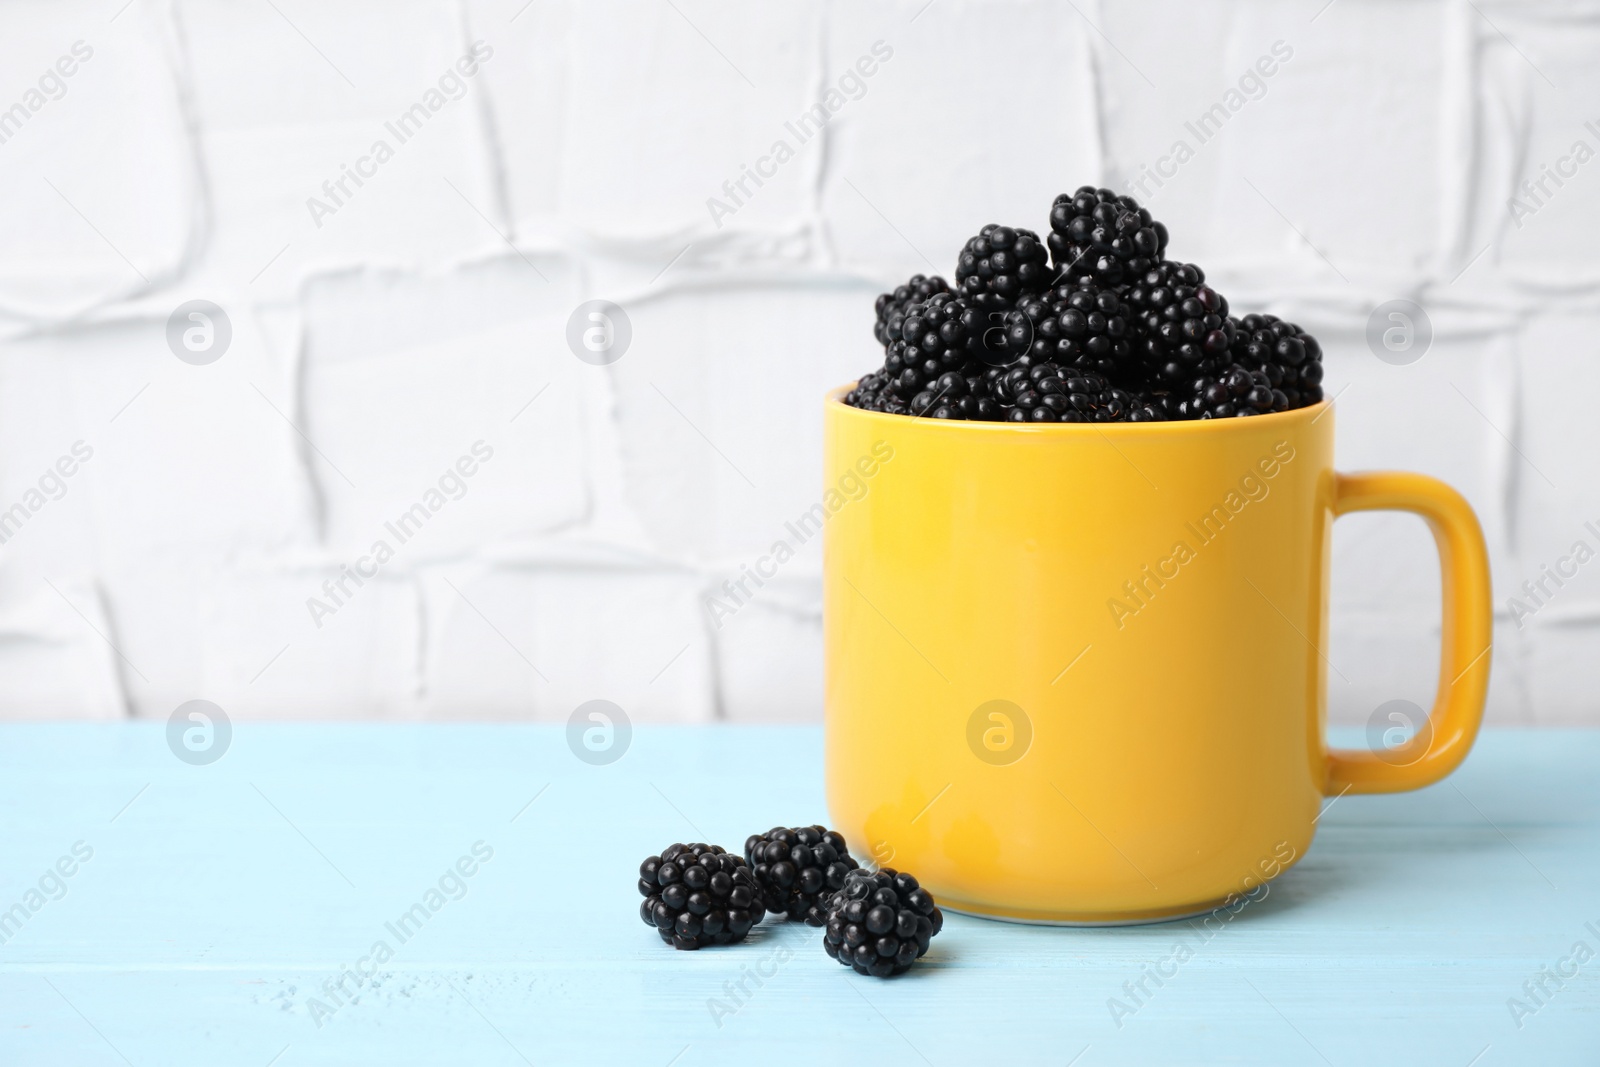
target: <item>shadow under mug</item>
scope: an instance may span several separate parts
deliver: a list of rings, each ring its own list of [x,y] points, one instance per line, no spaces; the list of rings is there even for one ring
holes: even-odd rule
[[[1489,675],[1492,616],[1487,558],[1480,526],[1465,499],[1442,482],[1415,473],[1335,473],[1332,403],[1246,419],[1113,425],[955,422],[868,412],[843,405],[839,389],[826,400],[824,567],[826,776],[831,819],[865,861],[913,871],[941,902],[958,911],[1023,921],[1098,924],[1154,921],[1211,911],[1279,875],[1307,852],[1323,797],[1416,789],[1448,775],[1466,756],[1479,728]],[[1439,689],[1429,721],[1410,739],[1388,750],[1329,750],[1324,740],[1330,531],[1337,515],[1376,508],[1417,512],[1432,529],[1442,565],[1443,623]]]

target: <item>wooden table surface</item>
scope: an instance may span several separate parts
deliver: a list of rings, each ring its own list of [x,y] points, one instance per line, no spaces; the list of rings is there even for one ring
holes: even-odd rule
[[[752,830],[824,820],[819,728],[637,728],[621,760],[594,767],[575,758],[560,727],[493,725],[237,725],[224,757],[196,767],[174,758],[161,724],[0,727],[0,1065],[202,1065],[626,1063],[643,1067],[814,1062],[1120,1064],[1407,1065],[1600,1064],[1600,732],[1489,731],[1455,777],[1422,793],[1338,799],[1324,812],[1314,849],[1265,896],[1210,933],[1188,922],[1110,929],[1042,929],[954,916],[912,973],[888,982],[858,977],[827,959],[812,928],[761,924],[743,946],[690,953],[670,951],[637,919],[636,866],[673,840],[710,840],[737,851]],[[335,988],[346,967],[373,973],[361,984]],[[1131,995],[1148,966],[1168,976]],[[419,902],[426,918],[394,924]]]

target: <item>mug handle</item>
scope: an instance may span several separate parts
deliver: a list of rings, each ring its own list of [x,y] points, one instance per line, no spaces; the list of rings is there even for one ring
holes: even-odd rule
[[[1355,511],[1398,510],[1420,514],[1432,531],[1440,559],[1443,608],[1439,683],[1427,727],[1399,746],[1380,755],[1370,750],[1327,750],[1324,791],[1327,795],[1387,793],[1416,789],[1435,783],[1456,769],[1472,747],[1479,729],[1487,693],[1492,642],[1492,605],[1488,558],[1481,527],[1469,504],[1458,492],[1437,479],[1415,473],[1371,472],[1336,476],[1332,509],[1335,517]]]

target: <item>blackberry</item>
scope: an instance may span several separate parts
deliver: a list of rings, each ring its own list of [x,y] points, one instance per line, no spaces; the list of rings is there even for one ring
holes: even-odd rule
[[[876,301],[876,322],[874,333],[879,343],[887,348],[892,341],[900,338],[900,327],[907,309],[914,304],[923,303],[935,295],[952,291],[943,277],[918,274],[890,293],[881,294]]]
[[[1074,193],[1057,195],[1050,211],[1051,233],[1047,241],[1057,273],[1070,277],[1091,276],[1106,284],[1114,285],[1135,279],[1162,260],[1168,239],[1166,227],[1156,220],[1130,196],[1119,196],[1108,189],[1082,186]]]
[[[897,414],[908,413],[908,405],[890,391],[891,381],[882,367],[863,376],[844,398],[845,403],[862,409]]]
[[[1251,372],[1239,364],[1232,364],[1215,377],[1201,377],[1190,384],[1188,398],[1179,405],[1184,409],[1183,417],[1205,419],[1255,415],[1288,409],[1287,399],[1281,391],[1272,388],[1264,371]]]
[[[1067,422],[1155,421],[1161,417],[1143,400],[1116,386],[1104,375],[1048,362],[1026,367],[1013,368],[992,382],[989,389],[995,400],[1005,408],[1005,421],[1040,423]]]
[[[794,828],[776,827],[761,835],[752,835],[745,843],[745,858],[755,878],[761,903],[767,911],[815,926],[824,925],[826,902],[843,886],[848,875],[859,868],[841,835],[819,825]]]
[[[1126,376],[1132,368],[1132,335],[1125,307],[1114,287],[1100,284],[1092,277],[1084,276],[1037,296],[1026,296],[1004,319],[1003,343],[1010,361],[1028,365],[1051,362],[1108,376]]]
[[[1322,398],[1321,348],[1315,339],[1296,325],[1270,315],[1251,314],[1234,321],[1234,340],[1228,354],[1232,361],[1211,374],[1201,376],[1189,384],[1183,418],[1218,418],[1255,415],[1289,410],[1314,403]]]
[[[1146,393],[1142,393],[1131,398],[1131,403],[1127,406],[1123,421],[1138,422],[1170,421],[1172,417],[1168,412],[1168,407],[1164,404],[1162,396]]]
[[[963,298],[938,293],[927,302],[909,307],[901,327],[902,339],[891,342],[883,370],[888,381],[887,394],[904,403],[906,412],[913,415],[963,419],[999,418],[1000,412],[992,403],[986,405],[983,385],[988,356],[982,337],[986,331],[982,314]]]
[[[1164,261],[1152,267],[1121,294],[1133,317],[1136,336],[1136,354],[1148,378],[1174,388],[1225,367],[1229,351],[1237,336],[1236,320],[1228,318],[1228,300],[1205,282],[1204,272],[1195,265]]]
[[[961,292],[977,308],[984,313],[1009,311],[1014,303],[1025,295],[1044,291],[1050,283],[1051,277],[1046,249],[1036,233],[1029,230],[990,224],[966,242],[959,259],[955,278]]]
[[[928,950],[931,938],[940,932],[944,918],[932,895],[910,875],[885,868],[873,873],[862,871],[852,873],[828,906],[823,946],[830,957],[864,975],[884,978],[903,973]]]
[[[644,899],[639,910],[644,923],[655,928],[664,942],[682,950],[694,950],[708,945],[727,944],[743,940],[762,915],[755,878],[742,859],[717,846],[696,843],[671,845],[658,856],[651,856],[641,864],[638,888]]]
[[[1323,395],[1321,384],[1323,378],[1322,351],[1316,339],[1296,325],[1271,315],[1250,314],[1236,321],[1235,341],[1230,350],[1230,356],[1247,371],[1264,373],[1270,388],[1282,392],[1285,405],[1272,410],[1286,410],[1310,405],[1320,401]]]

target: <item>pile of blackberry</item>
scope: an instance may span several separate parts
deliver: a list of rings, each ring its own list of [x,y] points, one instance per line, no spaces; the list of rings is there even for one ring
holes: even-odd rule
[[[867,410],[938,419],[1045,423],[1193,420],[1259,415],[1307,406],[1323,399],[1321,351],[1317,341],[1298,326],[1269,315],[1232,316],[1228,300],[1207,282],[1200,266],[1166,259],[1168,231],[1131,197],[1088,186],[1055,198],[1047,241],[1026,229],[987,224],[961,251],[954,288],[941,277],[919,275],[878,299],[875,335],[886,351],[883,365],[861,377],[844,402]]]
[[[930,893],[912,875],[886,868],[868,872],[852,857],[841,834],[819,825],[792,828],[778,827],[746,839],[744,860],[710,844],[674,844],[642,862],[639,873],[640,917],[667,944],[684,951],[742,941],[767,912],[824,929],[823,946],[829,956],[865,975],[883,978],[901,974],[927,952],[931,938],[941,930],[944,918]]]

